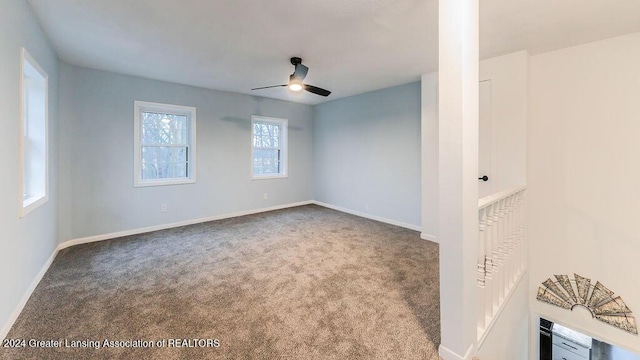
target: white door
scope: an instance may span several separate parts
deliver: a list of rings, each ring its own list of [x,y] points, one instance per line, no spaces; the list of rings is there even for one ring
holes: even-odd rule
[[[480,198],[493,194],[495,191],[494,187],[495,181],[493,181],[492,174],[492,129],[491,102],[491,80],[484,80],[479,83],[479,144],[478,179],[484,176],[488,177],[488,181],[478,180],[479,184],[478,193]]]

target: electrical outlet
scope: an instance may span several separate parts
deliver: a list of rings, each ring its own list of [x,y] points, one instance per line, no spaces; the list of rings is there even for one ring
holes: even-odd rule
[[[167,204],[162,204],[161,207],[161,212],[166,212],[168,211],[168,207]]]
[[[268,193],[264,193],[263,195],[263,199],[266,200],[268,199]]]

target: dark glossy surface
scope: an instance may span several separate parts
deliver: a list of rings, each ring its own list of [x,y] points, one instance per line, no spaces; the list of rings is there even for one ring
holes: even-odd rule
[[[593,339],[591,355],[591,360],[640,360],[640,355],[631,353],[619,348],[603,342]]]

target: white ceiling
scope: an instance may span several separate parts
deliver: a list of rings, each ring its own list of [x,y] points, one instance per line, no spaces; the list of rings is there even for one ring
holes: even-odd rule
[[[312,104],[418,80],[420,75],[437,69],[437,0],[105,0],[28,0],[62,60],[75,65],[201,87],[262,96]],[[481,0],[481,59],[525,49],[533,54],[628,33],[640,31],[640,0]],[[307,93],[292,93],[284,88],[250,91],[254,87],[286,83],[294,68],[289,62],[290,56],[299,56],[310,69],[305,82],[334,92],[327,98]]]

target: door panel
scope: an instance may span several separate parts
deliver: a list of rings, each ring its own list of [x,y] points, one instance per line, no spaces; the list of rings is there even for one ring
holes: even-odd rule
[[[479,146],[478,177],[488,176],[489,180],[487,181],[478,180],[479,184],[478,193],[480,198],[493,194],[495,190],[494,186],[495,182],[493,178],[492,170],[493,144],[492,134],[493,128],[492,123],[491,100],[491,80],[484,80],[479,83]]]

